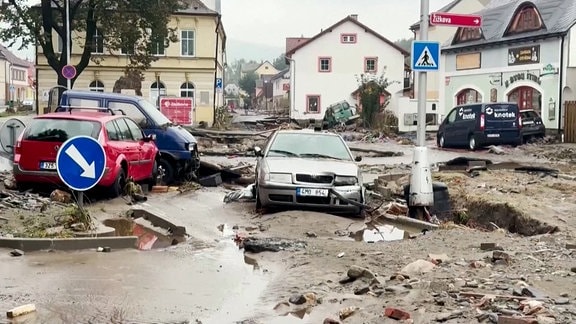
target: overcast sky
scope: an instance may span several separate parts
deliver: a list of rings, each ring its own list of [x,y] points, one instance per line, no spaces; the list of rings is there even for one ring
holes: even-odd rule
[[[350,14],[358,14],[360,21],[392,41],[413,36],[407,28],[413,23],[419,20],[420,0],[222,0],[223,23],[228,37],[231,41],[228,45],[241,48],[229,48],[228,51],[234,51],[237,56],[245,52],[250,57],[249,43],[254,44],[253,49],[260,49],[264,46],[273,51],[283,49],[285,45],[285,38],[293,36],[312,36]],[[437,10],[452,0],[429,0],[431,12]],[[23,57],[33,57],[34,50],[16,52]],[[39,0],[29,0],[33,4]]]

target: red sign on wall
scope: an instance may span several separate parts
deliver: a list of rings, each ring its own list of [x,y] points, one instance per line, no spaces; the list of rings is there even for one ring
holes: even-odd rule
[[[192,116],[193,112],[193,98],[160,98],[160,111],[171,121],[176,124],[185,125],[189,125],[193,124]]]
[[[285,83],[284,85],[283,83],[283,91],[289,91],[290,89],[290,85],[289,83]]]

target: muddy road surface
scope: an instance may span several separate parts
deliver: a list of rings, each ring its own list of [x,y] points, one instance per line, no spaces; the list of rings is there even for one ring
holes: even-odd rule
[[[270,268],[264,269],[246,259],[225,228],[220,231],[217,226],[240,216],[234,208],[223,209],[222,204],[223,193],[218,190],[198,192],[190,196],[163,197],[151,200],[143,207],[165,215],[175,223],[186,226],[190,238],[187,242],[166,248],[147,251],[121,250],[104,253],[93,251],[65,252],[40,252],[28,253],[21,257],[10,257],[7,249],[0,252],[0,308],[4,311],[23,304],[34,303],[39,310],[25,323],[195,323],[196,319],[204,323],[231,323],[240,318],[247,317],[255,313],[261,294],[268,283],[277,272]],[[8,323],[2,316],[0,323]]]

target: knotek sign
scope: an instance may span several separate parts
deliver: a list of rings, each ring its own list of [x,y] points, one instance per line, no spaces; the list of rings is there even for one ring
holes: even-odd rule
[[[193,108],[193,98],[160,98],[160,111],[171,121],[176,124],[185,125],[191,125],[193,122],[192,118]]]
[[[435,12],[430,15],[430,25],[452,26],[459,27],[476,28],[480,28],[482,25],[482,16],[478,15],[462,14],[447,13],[439,12]]]

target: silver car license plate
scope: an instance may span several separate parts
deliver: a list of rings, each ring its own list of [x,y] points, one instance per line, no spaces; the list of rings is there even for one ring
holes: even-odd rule
[[[322,197],[328,197],[329,193],[329,189],[311,188],[297,188],[296,193],[297,196],[303,196]]]
[[[43,170],[56,170],[56,163],[54,162],[40,162],[40,169]]]
[[[487,137],[490,138],[499,138],[500,136],[500,134],[488,134]]]

